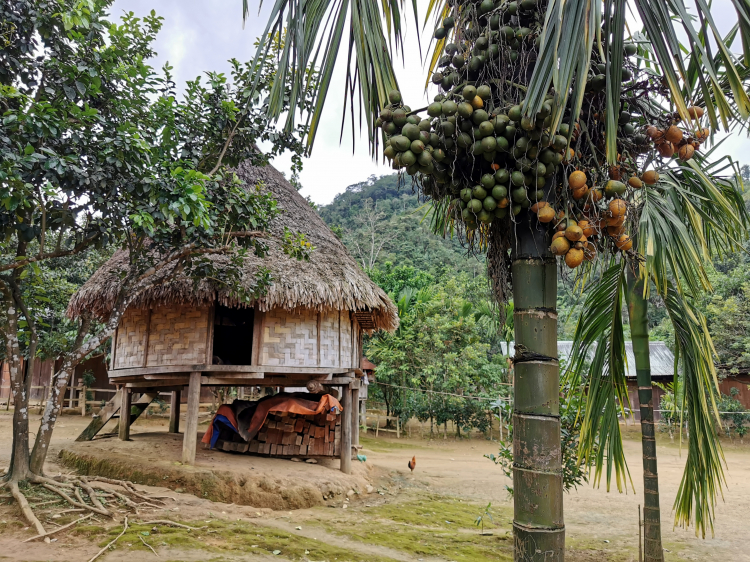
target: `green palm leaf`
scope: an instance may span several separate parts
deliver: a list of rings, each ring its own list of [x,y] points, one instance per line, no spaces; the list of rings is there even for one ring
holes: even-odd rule
[[[281,116],[286,98],[293,107],[307,113],[306,124],[309,128],[307,143],[311,151],[320,122],[338,56],[347,31],[348,39],[344,112],[350,110],[353,128],[355,104],[359,106],[360,113],[364,118],[374,154],[377,144],[373,118],[388,102],[388,93],[398,87],[392,63],[394,38],[396,50],[403,47],[403,19],[404,1],[384,0],[380,3],[373,0],[276,0],[272,8],[268,23],[259,43],[254,65],[258,64],[269,51],[272,41],[279,42],[278,76],[270,91],[268,107],[269,114],[278,120]],[[300,117],[297,112],[288,112],[284,128],[293,129]],[[243,0],[243,17],[248,18],[249,0]],[[308,108],[303,100],[313,91],[313,104]],[[286,89],[287,77],[292,77],[290,89]],[[412,4],[416,19],[416,0]],[[310,72],[315,68],[319,68],[319,72]],[[287,34],[281,39],[286,28]]]
[[[599,485],[606,468],[606,488],[610,490],[613,471],[618,490],[622,492],[628,481],[632,482],[624,454],[618,414],[625,416],[624,405],[629,403],[627,391],[625,341],[622,320],[622,307],[625,284],[625,261],[613,261],[595,284],[587,289],[586,297],[575,332],[573,350],[568,367],[563,374],[563,384],[575,390],[585,385],[586,395],[586,406],[580,429],[579,458],[581,464],[594,466],[594,484]]]
[[[688,296],[669,284],[664,300],[667,311],[674,327],[676,352],[675,383],[677,383],[677,364],[682,367],[683,387],[681,410],[687,417],[689,432],[687,459],[683,475],[673,507],[675,514],[675,525],[689,526],[695,520],[696,536],[700,531],[705,539],[707,525],[713,530],[714,509],[717,496],[722,490],[722,483],[726,483],[722,465],[725,461],[719,441],[715,437],[713,419],[720,423],[715,398],[718,392],[718,382],[713,361],[716,354],[708,332],[705,318],[693,305]]]

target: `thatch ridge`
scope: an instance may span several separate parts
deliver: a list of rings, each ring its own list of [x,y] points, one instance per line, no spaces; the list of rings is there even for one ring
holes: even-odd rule
[[[284,177],[280,172],[271,166],[256,167],[244,162],[235,170],[250,188],[260,184],[274,195],[282,212],[271,224],[268,255],[262,259],[252,255],[246,259],[246,275],[251,281],[259,267],[264,266],[270,270],[273,282],[267,293],[252,305],[262,310],[281,308],[288,310],[303,308],[342,310],[371,312],[374,328],[392,331],[398,326],[397,309],[391,300],[360,268],[344,246],[307,202]],[[121,249],[106,263],[74,294],[69,303],[68,314],[75,318],[84,310],[89,310],[99,317],[106,317],[111,310],[118,291],[118,271],[126,264],[127,253]],[[191,281],[183,276],[168,283],[154,287],[139,297],[132,306],[141,307],[159,304],[187,304],[200,305],[216,301],[228,306],[236,306],[245,303],[234,302],[228,291],[219,289],[211,281],[202,281],[196,289]],[[303,232],[315,248],[308,262],[296,260],[284,254],[280,248],[285,226],[296,232]],[[228,259],[220,256],[211,259],[222,260]]]

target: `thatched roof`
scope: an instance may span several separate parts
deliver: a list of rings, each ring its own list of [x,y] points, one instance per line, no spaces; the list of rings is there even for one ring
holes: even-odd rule
[[[259,310],[310,308],[354,311],[363,328],[393,330],[398,326],[397,309],[389,298],[360,268],[344,246],[307,202],[273,166],[255,167],[247,163],[240,165],[236,171],[249,187],[262,183],[275,197],[282,212],[272,223],[268,255],[262,259],[252,255],[246,259],[246,277],[251,284],[259,267],[264,266],[270,270],[274,282],[267,293],[254,304]],[[127,252],[120,250],[86,282],[70,300],[68,313],[75,318],[84,310],[90,310],[100,317],[108,316],[118,291],[118,271],[127,264]],[[202,281],[196,290],[191,280],[179,276],[174,280],[148,290],[132,305],[139,307],[161,304],[205,304],[217,300],[226,306],[237,306],[228,291],[219,289],[212,281]],[[281,243],[285,226],[296,232],[303,232],[315,248],[308,262],[291,258],[282,252]],[[219,256],[211,259],[227,260]]]

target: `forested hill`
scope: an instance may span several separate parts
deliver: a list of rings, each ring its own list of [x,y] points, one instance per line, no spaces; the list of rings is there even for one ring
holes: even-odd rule
[[[372,176],[363,182],[351,185],[328,205],[319,207],[319,212],[326,223],[342,238],[352,254],[364,269],[382,268],[387,261],[396,266],[410,266],[437,276],[441,273],[465,271],[475,276],[485,274],[484,256],[468,256],[466,251],[457,240],[438,236],[430,231],[429,205],[419,201],[409,185],[398,188],[398,177],[394,174],[378,177]]]

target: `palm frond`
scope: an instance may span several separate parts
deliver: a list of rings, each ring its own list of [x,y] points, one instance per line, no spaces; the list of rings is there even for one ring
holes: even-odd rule
[[[348,30],[344,116],[349,109],[354,127],[354,110],[357,102],[367,128],[373,153],[377,142],[374,125],[374,117],[388,102],[388,93],[398,86],[392,63],[394,52],[392,40],[396,50],[403,47],[403,21],[404,1],[383,0],[382,4],[371,0],[276,0],[272,8],[268,23],[260,39],[253,68],[268,54],[272,41],[279,41],[278,74],[269,94],[268,111],[271,117],[279,120],[287,99],[292,107],[305,108],[304,100],[312,94],[313,101],[307,112],[308,140],[308,152],[312,147],[320,122],[339,53]],[[289,111],[285,125],[286,130],[294,129],[300,116],[297,111]],[[249,15],[249,1],[243,0],[243,19]],[[291,78],[291,88],[286,87]]]
[[[587,296],[581,311],[574,339],[573,350],[569,364],[563,375],[563,384],[572,389],[585,388],[585,408],[580,430],[579,459],[582,464],[594,466],[594,484],[599,485],[606,468],[606,488],[610,490],[613,473],[619,492],[627,488],[628,481],[633,486],[624,453],[618,414],[625,415],[624,404],[629,403],[627,391],[625,342],[622,320],[622,305],[625,286],[624,261],[617,262],[613,260],[597,282],[587,289]]]
[[[719,440],[715,436],[713,420],[720,422],[715,398],[718,392],[718,382],[713,360],[716,355],[705,318],[693,305],[688,295],[680,291],[670,284],[664,297],[667,312],[675,329],[676,362],[675,381],[677,385],[677,363],[682,369],[683,388],[681,410],[687,418],[689,430],[688,451],[684,472],[673,507],[675,514],[675,525],[688,526],[695,520],[696,535],[700,532],[705,539],[707,526],[713,532],[714,507],[719,493],[723,496],[722,485],[726,483],[722,465],[725,461]]]

